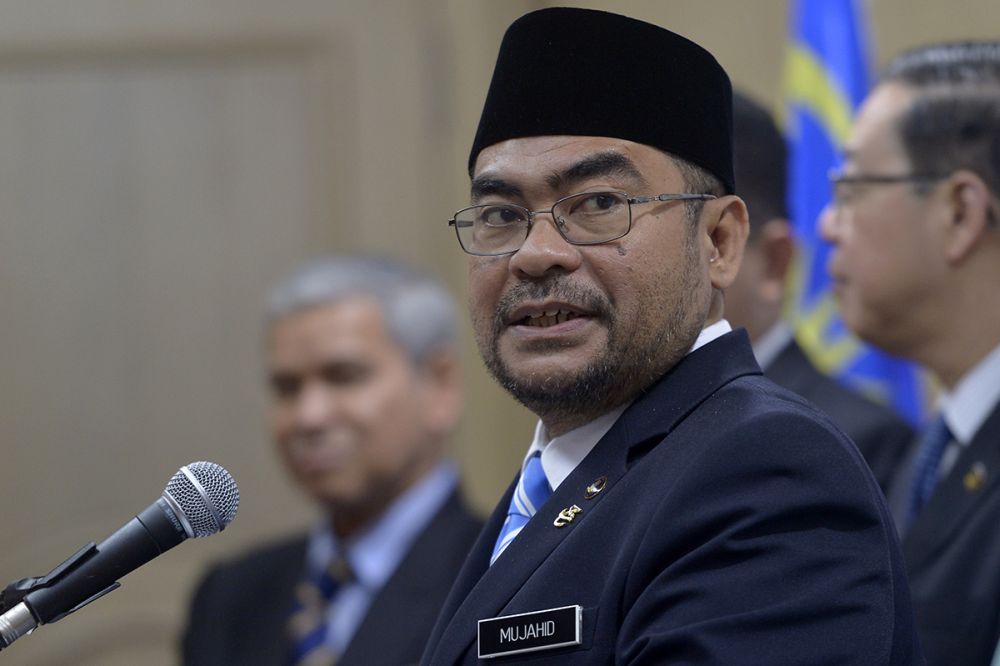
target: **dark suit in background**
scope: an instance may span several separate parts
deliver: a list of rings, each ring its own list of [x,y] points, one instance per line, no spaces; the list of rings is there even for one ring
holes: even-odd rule
[[[233,562],[215,567],[207,574],[192,603],[188,628],[183,643],[183,663],[187,666],[287,666],[289,646],[283,631],[293,605],[293,588],[302,577],[307,539],[301,536],[257,550]],[[417,662],[444,599],[481,527],[481,521],[470,513],[456,494],[451,497],[416,541],[382,590],[378,594],[338,664],[365,666],[398,666]]]
[[[882,489],[886,491],[913,439],[913,430],[890,409],[877,404],[857,394],[821,372],[815,367],[798,344],[793,339],[765,369],[765,374],[778,384],[810,400],[829,416],[855,443],[867,462]]]
[[[736,92],[734,96],[734,153],[738,192],[747,204],[750,216],[750,233],[739,274],[726,293],[726,317],[735,326],[747,329],[765,374],[780,385],[814,402],[854,441],[870,466],[880,486],[885,490],[913,436],[911,428],[889,408],[870,401],[820,371],[794,339],[791,329],[782,319],[786,286],[795,252],[795,245],[787,209],[787,150],[785,140],[769,112],[749,96]]]
[[[988,664],[1000,637],[1000,405],[997,406],[957,459],[952,470],[937,484],[932,497],[903,536],[903,552],[907,565],[915,614],[929,664]],[[904,522],[908,503],[911,461],[907,459],[891,489],[890,498],[898,522]]]

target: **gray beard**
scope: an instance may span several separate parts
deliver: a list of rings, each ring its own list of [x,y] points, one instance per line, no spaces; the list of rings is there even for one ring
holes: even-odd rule
[[[697,257],[688,252],[680,298],[673,311],[657,326],[655,335],[643,335],[643,331],[623,331],[611,303],[605,295],[566,284],[559,275],[543,282],[519,284],[499,301],[489,339],[479,341],[480,350],[487,368],[500,385],[522,404],[540,417],[552,435],[554,430],[564,432],[584,424],[636,398],[678,362],[692,346],[707,317],[707,304],[697,313],[695,269]],[[499,339],[508,319],[507,314],[526,299],[544,300],[547,296],[585,305],[595,318],[605,322],[608,332],[608,342],[605,351],[579,372],[527,377],[518,377],[500,356]],[[536,351],[544,351],[546,347],[535,347]],[[552,343],[551,349],[559,348],[557,343]]]

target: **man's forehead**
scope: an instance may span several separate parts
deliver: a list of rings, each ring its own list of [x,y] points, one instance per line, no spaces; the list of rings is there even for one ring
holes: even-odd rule
[[[878,85],[861,106],[850,135],[844,149],[845,162],[857,163],[877,159],[905,158],[898,131],[898,123],[900,116],[912,101],[913,91],[897,83],[890,83]]]

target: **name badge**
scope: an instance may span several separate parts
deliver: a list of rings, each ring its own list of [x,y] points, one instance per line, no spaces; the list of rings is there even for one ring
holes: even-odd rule
[[[572,605],[563,607],[480,620],[478,622],[478,655],[480,659],[487,659],[514,654],[544,650],[573,645],[580,645],[582,641],[582,606]]]

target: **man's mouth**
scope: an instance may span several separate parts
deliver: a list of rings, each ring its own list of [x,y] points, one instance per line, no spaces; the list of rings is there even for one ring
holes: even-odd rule
[[[563,323],[581,316],[580,313],[569,310],[558,309],[543,312],[526,316],[515,323],[518,325],[533,327],[548,327]]]
[[[835,257],[831,254],[826,263],[826,275],[833,284],[841,283],[844,281],[845,275],[835,264]]]

